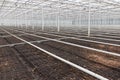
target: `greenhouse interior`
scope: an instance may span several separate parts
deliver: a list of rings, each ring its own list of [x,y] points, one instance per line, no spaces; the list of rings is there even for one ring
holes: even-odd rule
[[[120,80],[120,0],[0,0],[0,80]]]

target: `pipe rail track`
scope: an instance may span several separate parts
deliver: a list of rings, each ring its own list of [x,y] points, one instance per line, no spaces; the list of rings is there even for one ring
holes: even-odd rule
[[[120,45],[111,43],[108,43],[97,41],[90,40],[82,39],[74,37],[69,37],[61,35],[54,34],[44,33],[38,33],[40,32],[36,33],[37,34],[44,34],[56,36],[60,37],[64,37],[73,39],[85,41],[97,43],[105,44],[109,45],[116,46],[120,47]]]
[[[33,36],[37,37],[42,38],[53,41],[65,44],[78,47],[87,49],[99,52],[103,52],[102,53],[111,55],[115,56],[120,57],[120,54],[112,52],[102,50],[89,47],[84,46],[71,43],[67,42],[54,39],[53,39],[46,37],[40,36],[33,34],[27,33],[22,31],[14,30],[15,31],[19,32]]]
[[[51,56],[67,64],[80,70],[81,71],[82,71],[98,79],[103,80],[108,80],[108,79],[104,77],[93,72],[80,66],[73,63],[64,59],[49,52],[31,43],[13,34],[12,34],[6,30],[1,28],[2,30],[16,38],[34,47],[40,50],[41,51],[42,51]]]
[[[72,33],[66,33],[68,34],[62,33],[59,34],[58,32],[48,32],[51,34],[51,33],[55,35],[55,34],[58,35],[63,35],[61,36],[65,35],[63,36],[68,35],[69,37],[73,37],[77,38],[78,36],[78,38],[83,37],[89,38],[87,36],[79,36],[71,34],[73,35],[70,34]],[[120,40],[111,39],[103,38],[98,38],[100,37],[96,38],[98,37],[93,37],[91,36],[90,38],[95,39],[104,40],[113,41],[120,42]],[[117,46],[119,46],[119,44],[112,43],[108,42],[110,43],[106,42],[105,41],[105,44]],[[104,42],[102,41],[99,41],[101,43],[103,42],[104,45]],[[41,31],[44,33],[49,33],[47,32],[45,32]],[[94,41],[96,40],[92,40],[90,41]],[[33,32],[35,31],[30,31]],[[20,29],[19,28],[19,30],[20,30]],[[39,32],[38,31],[38,33],[39,33]],[[97,42],[98,42],[98,41],[97,41]]]
[[[89,36],[85,36],[81,35],[79,36],[76,34],[72,35],[74,34],[71,35],[71,33],[66,33],[68,34],[62,33],[60,33],[60,34],[72,36],[79,37],[87,37]],[[106,40],[115,41],[120,41],[120,40],[110,39],[97,37],[92,36],[89,38],[94,38]],[[58,34],[58,32],[49,32],[52,33]]]
[[[11,37],[13,36],[7,35],[5,36],[0,36],[2,38],[6,38]],[[22,36],[26,34],[20,34],[16,36]]]
[[[18,43],[10,44],[4,45],[0,45],[0,48],[5,47],[12,47],[17,45],[26,44],[25,42],[22,42]],[[48,41],[51,41],[49,40],[37,40],[35,41],[28,41],[31,43],[40,43]],[[66,39],[68,38],[57,38],[57,40]]]
[[[65,37],[69,39],[75,40],[78,41],[78,43],[79,45],[84,45],[84,44],[81,44],[83,40],[83,43],[85,42],[89,44],[90,43],[90,46],[87,47],[93,47],[94,48],[95,47],[96,48],[96,46],[92,46],[91,43],[95,45],[99,45],[100,44],[100,45],[104,45],[105,51],[115,52],[115,53],[118,53],[119,52],[120,45],[117,44],[112,44],[112,43],[105,43],[106,42],[92,41],[92,40],[87,40],[87,39],[80,39],[75,37],[67,37],[67,36],[56,35],[56,34],[49,34],[49,33],[34,33],[38,35],[46,34],[45,35],[55,36],[54,37]],[[114,48],[117,48],[115,50],[111,51],[111,48],[109,48],[113,46]],[[97,49],[100,49],[100,47],[99,46],[97,46]],[[62,41],[66,41],[64,38]],[[71,43],[74,43],[74,41],[72,41]],[[79,44],[79,42],[81,43]],[[104,50],[103,48],[102,50]],[[107,46],[110,46],[110,47]],[[68,41],[69,42],[69,40]],[[81,41],[81,42],[80,41]],[[76,43],[75,43],[76,44]],[[86,46],[86,45],[85,45]]]

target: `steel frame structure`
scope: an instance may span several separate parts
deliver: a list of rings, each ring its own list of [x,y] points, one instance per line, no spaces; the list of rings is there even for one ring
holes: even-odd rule
[[[120,18],[120,0],[1,0],[0,3],[0,12],[1,24],[2,26],[2,21],[6,22],[6,19],[11,20],[15,20],[15,21],[14,25],[17,26],[26,26],[26,29],[28,26],[32,26],[34,30],[35,24],[38,22],[40,24],[41,21],[41,25],[38,26],[41,26],[43,31],[45,26],[49,26],[49,22],[47,25],[46,22],[47,21],[52,21],[58,25],[52,24],[55,26],[57,26],[57,30],[58,32],[60,31],[60,27],[62,22],[60,21],[64,21],[64,19],[75,22],[74,25],[73,26],[77,25],[78,27],[84,25],[88,27],[88,36],[90,36],[90,30],[92,25],[105,25],[118,24],[119,26]],[[77,22],[76,19],[78,17],[80,16],[80,18],[78,18],[78,25],[76,22]],[[20,21],[24,21],[25,22],[24,24]],[[10,24],[10,23],[7,25],[12,26],[14,26]],[[58,16],[53,16],[56,15]]]

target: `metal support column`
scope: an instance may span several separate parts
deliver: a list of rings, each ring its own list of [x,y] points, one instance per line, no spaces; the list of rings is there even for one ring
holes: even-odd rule
[[[44,10],[42,5],[42,31],[44,31]]]
[[[17,16],[15,16],[15,26],[17,29]],[[16,15],[16,14],[15,13],[15,15]]]
[[[21,26],[21,30],[23,27],[22,23],[23,24],[22,20],[23,22],[22,18],[24,17],[20,16]]]
[[[33,31],[34,31],[34,24],[33,21],[34,23],[33,11],[32,9],[32,14],[31,23]]]
[[[82,15],[81,17],[82,13],[83,12],[81,12],[78,19],[79,20],[78,25],[79,23],[79,28],[80,30],[82,26],[81,21],[82,17],[81,19]]]
[[[57,20],[57,31],[60,32],[60,7],[58,5],[58,9]],[[58,0],[58,4],[59,4],[59,0]]]
[[[90,0],[89,1],[89,7],[88,20],[88,37],[90,37],[91,31],[91,11]]]
[[[26,18],[27,14],[26,16],[27,13],[25,13],[25,26],[27,31],[28,26],[27,25],[27,16]]]

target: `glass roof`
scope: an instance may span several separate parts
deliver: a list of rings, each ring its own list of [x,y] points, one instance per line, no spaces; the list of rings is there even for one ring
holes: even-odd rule
[[[108,12],[112,14],[120,14],[120,0],[0,0],[0,17],[3,18],[9,18],[20,17],[25,14],[29,15],[28,16],[32,13],[35,15],[33,16],[40,15],[41,15],[43,9],[44,13],[44,15],[48,15],[55,14],[60,12],[61,16],[65,16],[63,15],[68,12],[70,14],[72,14],[72,16],[79,15],[81,12],[81,14],[88,13],[88,12],[90,8],[91,13],[97,14],[100,13],[104,13],[106,14]],[[75,13],[77,14],[74,14]]]

